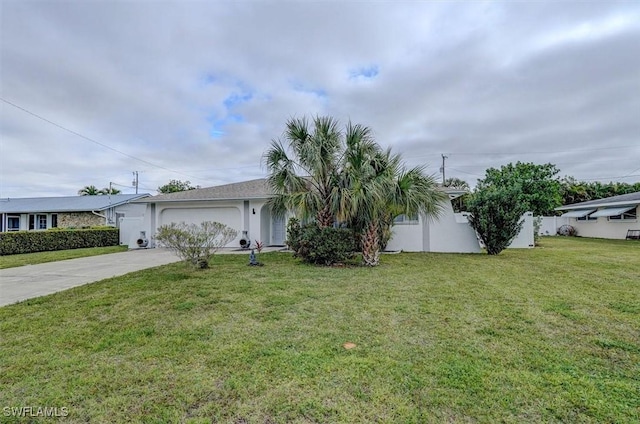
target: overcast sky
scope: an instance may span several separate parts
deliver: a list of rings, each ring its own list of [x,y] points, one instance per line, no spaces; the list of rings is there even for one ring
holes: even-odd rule
[[[441,155],[446,154],[446,177],[459,177],[474,185],[487,169],[518,161],[556,164],[564,174],[583,180],[640,182],[640,3],[636,1],[520,1],[498,2],[460,1],[27,1],[0,0],[1,73],[0,78],[0,197],[73,195],[86,184],[106,188],[112,182],[125,193],[132,193],[132,171],[139,171],[140,191],[155,194],[156,188],[174,178],[205,187],[266,176],[260,159],[272,139],[280,138],[289,117],[325,115],[371,127],[379,143],[403,154],[408,166],[423,164],[440,180]]]

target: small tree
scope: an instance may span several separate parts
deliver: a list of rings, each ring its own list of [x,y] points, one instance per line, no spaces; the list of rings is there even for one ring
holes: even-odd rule
[[[237,231],[219,222],[206,221],[199,224],[173,223],[161,226],[156,235],[156,240],[166,247],[175,252],[178,257],[196,267],[204,269],[209,267],[209,258],[217,251],[233,240],[237,235]]]
[[[518,234],[522,228],[521,216],[526,210],[524,202],[519,201],[523,193],[518,185],[510,187],[485,187],[476,191],[468,202],[468,209],[471,214],[469,218],[469,223],[476,231],[484,244],[489,255],[496,255],[506,248]]]
[[[116,195],[121,194],[121,190],[120,190],[116,188],[103,188],[100,192],[101,195]]]
[[[201,187],[197,186],[192,186],[190,181],[184,181],[171,179],[170,182],[162,186],[158,187],[158,192],[164,194],[193,190]]]

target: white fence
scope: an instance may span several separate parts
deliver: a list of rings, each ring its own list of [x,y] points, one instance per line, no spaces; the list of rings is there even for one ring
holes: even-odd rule
[[[540,227],[538,231],[538,235],[545,236],[553,236],[557,235],[557,231],[560,226],[567,224],[569,224],[569,218],[562,218],[558,216],[552,216],[548,217],[542,217],[542,221]]]

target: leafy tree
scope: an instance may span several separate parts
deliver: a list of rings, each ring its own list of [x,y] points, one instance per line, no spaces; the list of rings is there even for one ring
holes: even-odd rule
[[[560,184],[556,176],[559,172],[556,166],[550,163],[539,165],[531,163],[519,162],[503,166],[499,169],[491,168],[486,171],[485,178],[478,181],[477,189],[481,190],[489,187],[509,189],[516,186],[520,188],[518,197],[512,198],[512,202],[518,202],[526,210],[532,211],[534,215],[546,215],[555,214],[554,209],[562,204]]]
[[[640,191],[640,183],[609,182],[609,183],[579,181],[570,176],[566,176],[560,180],[561,190],[562,204],[566,205],[605,198],[613,196],[637,192]]]
[[[513,201],[522,198],[523,194],[519,183],[511,186],[485,186],[475,191],[468,201],[469,223],[476,231],[484,244],[489,255],[496,255],[506,248],[518,234],[522,226],[521,215],[528,210],[524,202]]]
[[[162,186],[158,187],[157,191],[163,194],[192,190],[200,187],[198,186],[192,186],[190,181],[184,181],[171,179],[170,182]]]
[[[233,240],[237,235],[237,231],[221,223],[212,221],[204,221],[200,225],[181,223],[173,223],[161,226],[155,236],[156,240],[166,247],[175,252],[178,257],[196,267],[203,268],[209,268],[209,258],[217,251]]]
[[[78,194],[83,196],[90,195],[98,195],[103,194],[102,191],[95,186],[93,185],[83,187],[80,191],[79,189]]]

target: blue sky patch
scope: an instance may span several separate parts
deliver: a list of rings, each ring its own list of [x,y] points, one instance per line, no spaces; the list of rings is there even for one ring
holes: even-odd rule
[[[376,77],[379,73],[379,69],[378,65],[371,65],[371,66],[354,69],[350,71],[349,76],[350,79],[360,79],[362,78],[367,79],[371,79]]]
[[[293,90],[300,92],[312,94],[325,100],[328,96],[326,90],[319,88],[314,88],[308,85],[302,83],[298,81],[294,81],[291,83]]]

